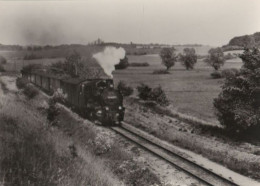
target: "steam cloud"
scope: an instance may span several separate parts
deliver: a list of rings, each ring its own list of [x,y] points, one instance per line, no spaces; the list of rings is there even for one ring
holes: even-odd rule
[[[106,47],[103,52],[100,52],[93,55],[93,56],[101,66],[104,70],[106,74],[112,77],[112,71],[115,70],[114,65],[119,63],[120,59],[123,59],[125,56],[125,51],[122,47],[118,48],[112,47]]]

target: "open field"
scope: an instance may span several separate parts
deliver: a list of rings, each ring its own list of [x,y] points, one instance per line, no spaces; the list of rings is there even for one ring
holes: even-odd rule
[[[156,54],[150,54],[148,55],[128,55],[129,63],[143,63],[147,62],[150,66],[146,67],[129,67],[124,70],[119,70],[114,72],[114,77],[116,84],[120,79],[135,87],[141,83],[145,83],[153,87],[160,85],[166,92],[173,106],[177,111],[191,115],[207,121],[216,121],[212,104],[213,99],[219,94],[221,85],[223,84],[223,79],[212,79],[210,75],[213,71],[213,69],[205,63],[204,64],[203,59],[199,59],[193,71],[186,71],[179,61],[170,71],[170,74],[162,75],[154,75],[151,73],[155,70],[166,68],[161,63],[160,55]],[[1,51],[0,54],[7,58],[7,63],[4,68],[9,71],[18,71],[25,65],[33,63],[49,64],[64,60],[64,58],[72,49],[68,47],[64,47],[63,49],[56,49],[37,51],[33,51],[33,53],[44,57],[43,59],[29,60],[20,59],[26,54],[30,54],[32,51],[21,51],[13,52]],[[79,47],[74,48],[81,54],[89,57],[90,53],[95,53],[102,49],[102,47]],[[238,57],[227,61],[221,69],[236,68],[240,68],[242,64],[241,60]],[[199,55],[206,55],[210,47],[208,46],[204,46],[200,47],[195,47]],[[178,54],[184,47],[180,46],[176,48]],[[92,65],[92,62],[87,59],[88,65]],[[239,51],[235,53],[242,53]],[[50,58],[55,57],[57,58]]]
[[[207,121],[216,121],[214,110],[212,102],[215,97],[217,97],[221,89],[224,79],[212,79],[210,75],[213,71],[213,68],[204,63],[202,60],[198,60],[194,70],[188,72],[178,61],[175,65],[170,71],[170,74],[156,75],[152,74],[153,70],[166,68],[161,65],[161,58],[157,55],[146,55],[144,56],[128,56],[129,62],[141,63],[146,62],[151,65],[147,67],[129,67],[124,70],[114,71],[114,78],[116,83],[121,80],[134,87],[138,86],[141,83],[145,83],[152,87],[159,86],[159,85],[164,89],[174,108],[179,112],[194,116]],[[228,61],[221,69],[236,68],[240,68],[242,64],[241,59],[234,59]]]

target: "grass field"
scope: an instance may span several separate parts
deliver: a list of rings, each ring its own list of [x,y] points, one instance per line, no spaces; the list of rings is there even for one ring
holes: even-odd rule
[[[177,62],[174,67],[170,70],[170,74],[162,75],[155,75],[151,73],[157,69],[161,69],[166,68],[161,65],[161,58],[157,55],[145,55],[143,56],[128,56],[129,62],[139,63],[147,62],[151,65],[147,67],[130,67],[124,70],[116,71],[114,73],[114,78],[116,83],[121,80],[134,87],[138,86],[140,83],[144,83],[150,85],[151,87],[160,86],[164,89],[173,106],[177,111],[194,116],[207,121],[216,121],[214,110],[212,102],[215,97],[217,97],[221,89],[224,79],[212,79],[210,75],[213,71],[213,68],[204,63],[202,60],[198,60],[194,70],[188,71],[182,66],[180,62]],[[221,69],[236,68],[240,68],[242,64],[241,59],[234,59],[228,61]]]
[[[216,120],[212,103],[213,99],[220,93],[222,83],[223,85],[223,79],[211,79],[210,73],[212,73],[213,69],[203,62],[203,59],[199,59],[193,71],[186,71],[179,61],[170,71],[170,74],[164,75],[153,75],[152,71],[166,68],[161,64],[161,60],[158,54],[150,54],[148,55],[128,55],[129,63],[143,63],[147,62],[151,66],[145,67],[129,67],[125,70],[119,70],[114,73],[115,84],[116,83],[121,80],[135,87],[141,83],[145,83],[153,87],[160,85],[166,92],[173,106],[177,111],[194,116],[207,121],[211,121]],[[30,51],[19,51],[13,52],[1,51],[0,54],[6,57],[9,63],[4,67],[8,71],[19,71],[24,66],[28,64],[35,63],[48,64],[63,60],[66,55],[71,51],[71,48],[64,48],[62,49],[57,49],[38,51],[33,52],[37,55],[44,56],[44,59],[30,60],[24,60],[20,59],[27,53],[30,54]],[[227,61],[221,69],[236,68],[240,68],[242,64],[241,60],[238,57]],[[87,47],[88,48],[80,47],[74,49],[79,52],[83,56],[88,56],[92,53],[97,52],[103,48]],[[198,55],[206,55],[211,46],[203,46],[201,47],[194,47]],[[181,46],[176,47],[176,53],[182,52],[183,47]],[[235,53],[242,53],[239,51]]]

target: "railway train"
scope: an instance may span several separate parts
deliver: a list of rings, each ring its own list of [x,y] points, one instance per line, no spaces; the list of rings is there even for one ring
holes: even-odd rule
[[[51,70],[41,69],[35,69],[37,70],[25,71],[21,71],[22,77],[27,79],[30,82],[41,88],[44,91],[51,94],[59,89],[66,95],[66,105],[69,105],[72,109],[76,111],[81,115],[95,122],[100,123],[103,125],[120,125],[124,118],[125,109],[123,106],[123,97],[121,93],[117,90],[114,87],[113,79],[107,77],[93,78],[75,78],[48,72]]]

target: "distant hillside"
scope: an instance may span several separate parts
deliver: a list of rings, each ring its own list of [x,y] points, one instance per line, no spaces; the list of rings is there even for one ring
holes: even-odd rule
[[[257,32],[251,35],[238,36],[233,38],[229,41],[228,45],[224,46],[225,47],[232,47],[230,46],[237,47],[250,47],[248,48],[256,47],[260,47],[260,32]]]

